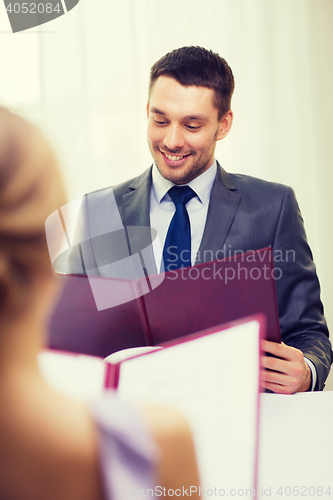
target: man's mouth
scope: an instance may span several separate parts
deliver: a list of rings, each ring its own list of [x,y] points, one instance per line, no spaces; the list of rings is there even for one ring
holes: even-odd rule
[[[170,154],[160,150],[160,151],[165,158],[170,162],[177,162],[182,163],[182,160],[185,160],[191,154],[180,155]]]
[[[164,154],[169,160],[174,161],[180,160],[186,156],[188,155],[177,155],[179,156],[172,155],[165,153]]]

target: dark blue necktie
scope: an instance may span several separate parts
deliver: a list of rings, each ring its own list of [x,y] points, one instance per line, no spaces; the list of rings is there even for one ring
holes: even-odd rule
[[[169,271],[184,267],[187,267],[191,265],[191,233],[189,217],[185,205],[197,194],[188,186],[174,186],[168,191],[170,196],[176,207],[176,211],[171,221],[167,234],[163,251],[164,271]]]

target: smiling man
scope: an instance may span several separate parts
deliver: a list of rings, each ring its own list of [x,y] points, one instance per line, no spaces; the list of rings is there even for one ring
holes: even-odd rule
[[[154,245],[154,263],[151,273],[164,268],[170,270],[220,258],[226,247],[230,256],[235,252],[254,250],[270,246],[279,258],[280,279],[276,280],[282,343],[263,342],[263,350],[274,355],[262,357],[261,382],[263,387],[278,393],[291,393],[310,390],[322,390],[331,366],[331,346],[321,304],[319,283],[296,200],[292,188],[243,175],[228,174],[214,158],[216,141],[223,139],[230,131],[233,119],[231,100],[234,88],[233,74],[227,62],[217,54],[200,47],[183,47],[167,54],[154,64],[151,70],[147,109],[148,123],[147,137],[154,164],[140,176],[118,186],[87,195],[83,205],[86,209],[85,224],[90,235],[96,234],[95,226],[99,227],[100,235],[119,228],[117,217],[108,215],[111,197],[115,202],[121,219],[119,227],[148,226],[156,230],[163,247],[163,256]],[[105,265],[106,248],[98,241],[94,241],[86,254],[93,258],[94,273],[112,277],[114,267]],[[78,262],[78,254],[70,260],[69,272],[83,272],[85,262]],[[112,230],[110,219],[117,222]],[[290,251],[294,258],[289,260]]]

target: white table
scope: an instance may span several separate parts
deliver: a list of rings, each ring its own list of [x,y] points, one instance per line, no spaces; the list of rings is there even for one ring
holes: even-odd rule
[[[333,392],[300,393],[290,396],[270,394],[263,394],[261,401],[261,418],[260,426],[258,498],[267,498],[271,492],[270,498],[275,499],[296,498],[317,498],[329,500],[333,493]]]

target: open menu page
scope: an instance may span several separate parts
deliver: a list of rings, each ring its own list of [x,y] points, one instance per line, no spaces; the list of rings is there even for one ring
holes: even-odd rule
[[[121,398],[169,404],[177,408],[187,417],[193,433],[202,487],[208,495],[212,489],[220,497],[219,490],[223,489],[226,495],[232,495],[231,489],[256,489],[259,370],[259,357],[260,321],[255,319],[241,324],[165,348],[155,352],[124,361],[121,365],[118,392]]]

